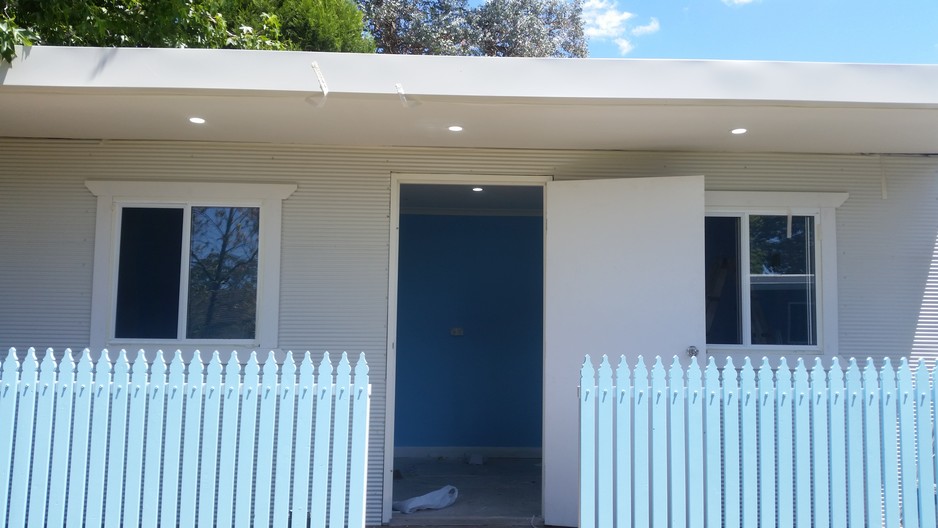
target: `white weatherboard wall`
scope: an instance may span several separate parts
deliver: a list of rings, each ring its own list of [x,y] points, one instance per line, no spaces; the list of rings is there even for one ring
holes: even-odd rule
[[[938,159],[923,157],[831,156],[815,155],[380,148],[349,148],[232,144],[0,139],[0,358],[8,347],[84,347],[89,338],[95,199],[84,185],[85,180],[268,181],[296,183],[299,188],[283,204],[280,350],[367,353],[373,387],[369,482],[369,523],[381,522],[385,422],[388,250],[391,173],[554,175],[556,179],[705,175],[706,190],[803,191],[848,192],[850,197],[837,211],[840,353],[856,357],[915,354],[938,356],[938,257],[934,258],[933,284],[923,302],[938,233]]]

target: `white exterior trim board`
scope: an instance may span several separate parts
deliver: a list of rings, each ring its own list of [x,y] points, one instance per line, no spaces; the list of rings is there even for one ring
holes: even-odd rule
[[[849,193],[724,191],[705,191],[706,216],[733,215],[743,213],[787,215],[808,215],[817,217],[816,231],[817,285],[816,289],[818,312],[818,344],[813,346],[733,345],[713,345],[707,347],[707,354],[721,357],[733,357],[734,361],[749,357],[754,360],[760,356],[797,356],[801,355],[831,357],[839,353],[839,321],[836,211],[849,197]],[[748,295],[742,297],[742,305],[745,315],[750,312]],[[749,333],[749,321],[743,320],[743,334]],[[748,240],[744,237],[742,251],[748,251]],[[749,292],[749,283],[743,285],[743,290]]]
[[[170,348],[181,346],[191,347],[204,344],[273,349],[278,348],[282,209],[282,201],[296,190],[297,184],[202,183],[198,182],[146,182],[88,180],[85,185],[97,198],[91,316],[90,347],[97,350],[108,347],[129,347],[135,345],[166,345]],[[257,206],[260,210],[260,221],[257,317],[256,334],[254,340],[194,340],[190,339],[164,340],[118,339],[113,336],[116,305],[116,281],[119,233],[118,205],[135,204],[165,205],[192,202]]]

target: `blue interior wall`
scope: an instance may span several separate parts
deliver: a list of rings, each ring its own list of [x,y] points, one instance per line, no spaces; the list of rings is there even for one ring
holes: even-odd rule
[[[395,443],[400,447],[482,446],[487,447],[541,447],[541,430],[543,311],[543,228],[542,217],[402,215],[400,224]],[[462,328],[463,336],[450,335],[453,328]]]

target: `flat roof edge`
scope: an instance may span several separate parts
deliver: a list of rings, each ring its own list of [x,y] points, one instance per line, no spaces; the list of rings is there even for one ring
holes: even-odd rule
[[[192,94],[198,92],[256,93],[260,95],[295,94],[347,94],[455,98],[563,100],[576,101],[674,101],[733,102],[737,104],[798,103],[841,105],[938,106],[938,65],[893,65],[738,61],[599,59],[544,59],[424,56],[232,50],[129,48],[95,48],[36,46],[17,49],[18,56],[11,65],[0,65],[0,94],[10,89],[73,93],[89,90],[117,90]]]

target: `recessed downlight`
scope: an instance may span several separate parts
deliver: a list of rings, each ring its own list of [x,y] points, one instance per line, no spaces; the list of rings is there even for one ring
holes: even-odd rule
[[[749,131],[745,128],[736,128],[731,130],[731,133],[735,135],[740,135],[745,134]]]
[[[448,130],[452,132],[459,132],[463,131],[463,127],[458,125],[453,125],[448,127]]]
[[[189,118],[189,122],[195,124],[203,124],[206,122],[204,118],[194,116]]]
[[[477,192],[482,192],[483,190],[483,188],[481,187],[476,187],[472,188],[472,191]]]

